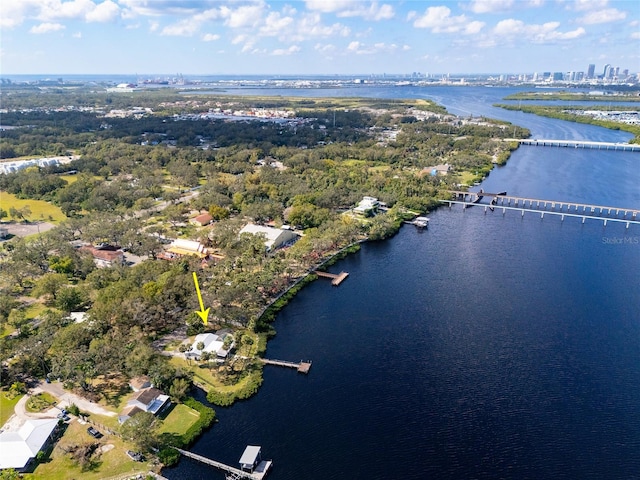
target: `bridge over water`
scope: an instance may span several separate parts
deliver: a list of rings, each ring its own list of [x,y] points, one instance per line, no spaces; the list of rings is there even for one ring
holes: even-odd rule
[[[640,144],[605,142],[601,142],[582,140],[568,140],[546,139],[504,139],[508,142],[518,142],[522,145],[557,147],[590,149],[609,150],[640,152]]]
[[[602,221],[605,227],[608,222],[626,223],[626,229],[632,224],[640,224],[638,217],[640,209],[632,208],[599,205],[564,201],[538,199],[509,195],[502,193],[455,191],[449,191],[453,198],[440,200],[440,202],[445,203],[451,208],[453,204],[462,205],[464,209],[473,206],[485,207],[483,211],[501,209],[503,214],[508,210],[520,211],[523,217],[525,212],[539,212],[542,219],[546,215],[553,215],[560,216],[562,221],[566,217],[574,217],[581,218],[583,224],[587,218]],[[491,198],[490,204],[481,203],[484,197]]]

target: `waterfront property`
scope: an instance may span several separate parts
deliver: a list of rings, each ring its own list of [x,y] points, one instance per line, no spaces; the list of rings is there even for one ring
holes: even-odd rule
[[[376,213],[380,205],[380,203],[376,197],[365,196],[358,204],[353,210],[355,214],[367,217],[372,215]]]
[[[121,414],[118,418],[119,423],[123,423],[131,417],[142,411],[151,413],[155,416],[171,403],[170,402],[169,396],[158,389],[151,387],[147,388],[144,388],[135,393],[127,403]]]
[[[196,335],[196,336],[191,346],[191,350],[187,351],[184,355],[188,358],[193,358],[198,362],[204,352],[215,355],[218,358],[222,359],[226,358],[235,345],[235,342],[232,335],[228,333],[224,334],[203,333]],[[202,349],[197,348],[200,344],[204,345]],[[228,337],[232,341],[227,341]]]

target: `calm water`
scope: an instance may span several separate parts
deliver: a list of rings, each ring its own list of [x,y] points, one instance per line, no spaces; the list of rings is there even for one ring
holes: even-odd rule
[[[264,383],[256,397],[227,409],[217,409],[220,421],[193,446],[191,450],[235,466],[247,443],[262,445],[264,456],[275,460],[271,480],[341,479],[640,479],[640,228],[571,219],[497,212],[484,214],[482,208],[454,209],[434,212],[428,231],[406,227],[390,241],[365,245],[361,251],[331,268],[350,272],[349,278],[337,289],[321,279],[303,290],[276,319],[277,336],[269,344],[267,357],[314,360],[308,377],[278,367],[266,367]],[[505,167],[494,170],[482,186],[488,191],[503,190],[519,195],[640,207],[640,154],[522,146]],[[440,89],[438,101],[457,114],[464,110],[509,120],[530,128],[537,138],[586,138],[605,141],[625,141],[629,134],[498,110],[489,106],[505,94],[497,89],[456,89],[448,93]],[[222,473],[184,458],[177,467],[163,472],[169,479],[223,479]],[[418,89],[411,95],[424,96]]]

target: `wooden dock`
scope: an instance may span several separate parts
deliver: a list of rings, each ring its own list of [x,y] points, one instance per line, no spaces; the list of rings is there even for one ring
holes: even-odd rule
[[[272,465],[272,461],[262,461],[253,472],[248,472],[208,458],[176,447],[172,447],[183,455],[205,464],[209,465],[225,472],[226,472],[227,478],[255,480],[261,480],[266,476]]]
[[[296,370],[300,373],[308,374],[311,367],[311,361],[305,362],[301,361],[297,363],[287,361],[262,358],[260,360],[265,364],[298,369]]]
[[[315,273],[320,277],[329,278],[333,280],[331,282],[333,286],[338,286],[346,279],[349,274],[348,272],[344,272],[344,271],[339,274],[332,274],[327,272],[319,271],[316,270]]]

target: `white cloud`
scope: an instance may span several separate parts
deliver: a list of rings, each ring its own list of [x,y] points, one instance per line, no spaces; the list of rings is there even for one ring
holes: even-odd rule
[[[599,10],[590,12],[579,18],[578,22],[588,25],[597,24],[608,23],[620,21],[626,19],[626,12],[620,11],[614,8],[608,8],[610,9]]]
[[[571,9],[578,11],[585,11],[597,9],[601,9],[607,6],[609,0],[574,0],[573,4],[571,4],[566,8]]]
[[[224,24],[231,28],[252,27],[256,27],[261,20],[266,8],[264,2],[256,5],[242,6],[236,9],[231,9],[225,6],[220,8],[220,15],[226,19]]]
[[[484,28],[485,24],[484,22],[477,21],[473,21],[465,25],[464,30],[464,34],[469,35],[473,35],[477,34]]]
[[[640,40],[640,32],[635,31],[637,32],[631,32],[630,38],[636,40]]]
[[[33,34],[44,34],[59,31],[65,28],[65,26],[61,24],[57,23],[51,23],[45,22],[31,28],[29,32]]]
[[[295,28],[291,35],[290,41],[300,42],[314,38],[345,37],[350,34],[350,29],[347,27],[339,23],[335,23],[331,25],[324,25],[321,21],[321,16],[315,12],[310,14],[304,14],[295,26]]]
[[[184,19],[172,25],[169,25],[163,28],[160,35],[169,36],[191,36],[195,34],[199,29],[200,25],[190,19]]]
[[[347,51],[359,55],[370,55],[382,53],[391,53],[395,52],[400,48],[405,51],[409,48],[406,45],[399,47],[395,44],[387,44],[383,42],[379,42],[372,45],[368,45],[358,41],[351,41],[347,47]]]
[[[528,25],[519,20],[511,19],[507,19],[499,22],[493,29],[493,34],[498,37],[502,37],[507,40],[522,40],[538,44],[551,43],[558,41],[575,39],[585,35],[586,31],[581,27],[569,32],[558,32],[557,30],[561,23],[557,22],[549,22],[542,24],[536,24]]]
[[[202,40],[206,42],[215,41],[220,39],[220,35],[207,33],[208,34],[203,35]]]
[[[274,50],[271,54],[274,56],[286,56],[294,54],[300,51],[300,47],[296,45],[293,45],[286,49],[278,49]]]
[[[367,20],[371,20],[376,21],[389,19],[395,17],[395,12],[393,6],[389,4],[385,4],[379,5],[377,1],[370,2],[347,0],[304,0],[308,10],[317,11],[324,13],[333,13],[339,17],[361,17]]]
[[[277,36],[283,33],[294,21],[292,17],[288,16],[281,16],[281,14],[277,12],[272,12],[267,15],[264,24],[260,29],[260,34],[264,36]]]
[[[75,32],[77,33],[73,33],[72,36],[74,38],[81,39],[82,37],[82,33],[80,32]]]
[[[96,6],[93,10],[86,13],[85,17],[88,22],[108,22],[114,20],[118,15],[120,11],[119,6],[110,0],[106,0]]]
[[[408,19],[414,19],[413,26],[417,28],[425,28],[430,29],[434,33],[454,33],[464,29],[467,19],[464,15],[456,16],[451,16],[451,10],[445,6],[438,6],[436,7],[428,7],[422,16],[418,16],[416,12],[410,12]]]
[[[482,13],[486,13],[503,12],[509,10],[513,6],[514,0],[474,0],[471,4],[470,9],[475,13],[481,14]]]

